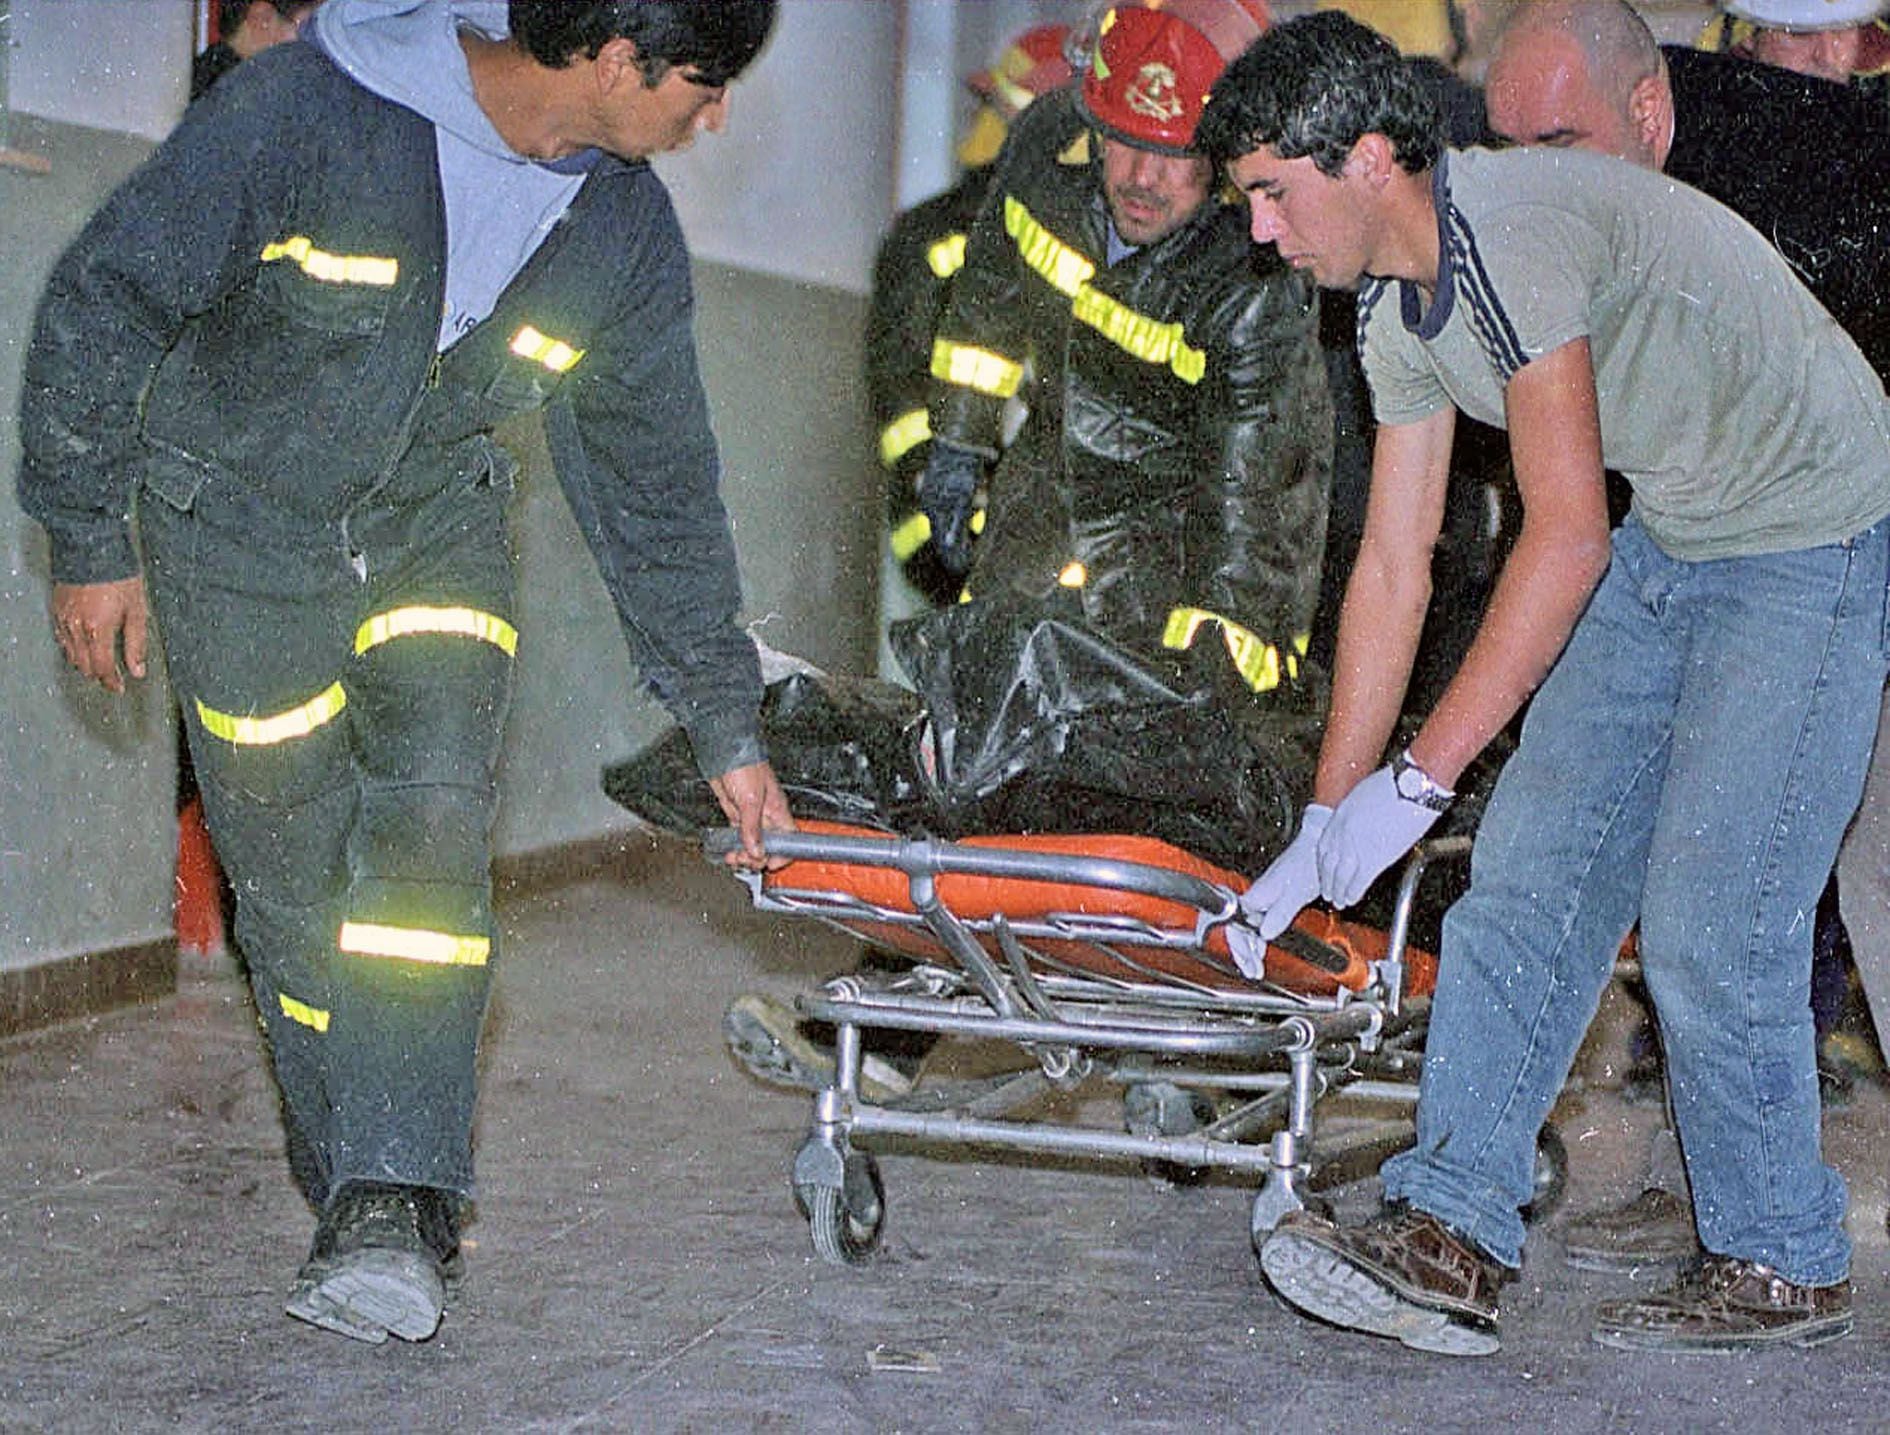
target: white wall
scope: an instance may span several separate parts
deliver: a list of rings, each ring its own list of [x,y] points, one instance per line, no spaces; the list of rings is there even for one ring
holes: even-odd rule
[[[10,0],[12,43],[0,51],[8,65],[7,98],[13,112],[56,119],[74,125],[160,139],[172,128],[187,102],[191,59],[195,48],[195,8],[192,0]]]

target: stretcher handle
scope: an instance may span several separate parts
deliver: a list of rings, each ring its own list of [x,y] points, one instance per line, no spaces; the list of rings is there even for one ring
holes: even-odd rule
[[[1127,891],[1184,904],[1216,916],[1231,915],[1236,897],[1229,889],[1193,875],[1143,863],[1089,855],[1039,852],[990,846],[973,846],[932,838],[872,838],[826,833],[769,831],[762,835],[767,856],[832,863],[848,863],[894,869],[910,876],[963,875],[1068,884]],[[704,833],[705,854],[717,861],[740,845],[733,829],[717,829]]]

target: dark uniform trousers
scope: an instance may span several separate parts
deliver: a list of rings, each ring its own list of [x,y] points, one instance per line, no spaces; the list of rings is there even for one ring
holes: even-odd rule
[[[307,1197],[319,1207],[344,1181],[374,1179],[471,1192],[475,1056],[497,950],[490,906],[489,840],[495,805],[495,774],[516,641],[502,484],[460,476],[425,501],[353,514],[349,526],[288,528],[233,480],[212,480],[183,512],[146,490],[139,512],[148,579],[215,842],[237,892],[236,931],[284,1100],[292,1165]]]

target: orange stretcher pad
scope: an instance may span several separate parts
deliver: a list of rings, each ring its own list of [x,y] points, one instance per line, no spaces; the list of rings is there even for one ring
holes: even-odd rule
[[[995,953],[996,941],[979,928],[999,916],[1014,924],[1042,923],[1072,916],[1112,919],[1141,926],[1161,936],[1140,941],[1126,937],[1105,940],[1031,936],[1024,949],[1050,967],[1113,980],[1147,981],[1153,976],[1229,992],[1254,991],[1257,986],[1239,973],[1227,944],[1225,922],[1210,927],[1202,943],[1192,941],[1202,913],[1193,905],[1143,893],[1080,883],[949,873],[935,878],[939,902]],[[1372,964],[1386,957],[1386,933],[1320,909],[1306,909],[1293,922],[1294,931],[1317,945],[1323,961],[1315,964],[1277,943],[1269,945],[1265,963],[1267,984],[1310,996],[1365,989],[1373,981]],[[1169,869],[1239,893],[1248,879],[1158,839],[1138,835],[979,835],[958,840],[955,846],[1101,858]],[[763,888],[772,895],[837,894],[893,914],[917,917],[907,875],[895,867],[868,862],[797,860],[763,877]],[[839,922],[864,940],[918,960],[951,963],[951,957],[922,924],[849,915]],[[1412,947],[1404,953],[1404,995],[1427,997],[1435,987],[1436,958]],[[887,833],[810,819],[798,825],[808,833],[885,839]]]

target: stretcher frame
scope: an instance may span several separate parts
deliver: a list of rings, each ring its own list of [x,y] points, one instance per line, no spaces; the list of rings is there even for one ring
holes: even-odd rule
[[[871,1257],[883,1233],[886,1195],[872,1148],[886,1141],[1143,1162],[1144,1168],[1186,1177],[1221,1171],[1260,1176],[1248,1227],[1256,1245],[1286,1212],[1305,1206],[1315,1171],[1345,1152],[1409,1140],[1429,1000],[1405,992],[1412,912],[1428,869],[1468,855],[1468,836],[1421,843],[1403,867],[1382,954],[1322,992],[1242,979],[1227,953],[1224,927],[1239,914],[1233,886],[1166,865],[1022,846],[1027,839],[914,839],[833,828],[766,835],[766,852],[790,863],[775,873],[738,872],[757,911],[816,921],[878,946],[942,956],[897,973],[853,972],[795,998],[800,1015],[835,1027],[835,1079],[814,1095],[811,1125],[793,1160],[791,1185],[820,1257],[848,1265]],[[862,1032],[875,1029],[1014,1043],[1034,1064],[981,1081],[874,1102],[861,1092]],[[1096,1076],[1152,1098],[1125,1131],[1018,1117],[1028,1103]],[[1353,1119],[1346,1142],[1314,1141],[1320,1104],[1341,1091],[1395,1108],[1396,1118]],[[1009,912],[982,898],[1044,883],[1097,895],[1068,911]],[[1231,1103],[1193,1129],[1174,1129],[1175,1097],[1210,1092]],[[1268,951],[1335,970],[1319,940],[1294,931]],[[1100,972],[1067,960],[1070,951],[1101,953]],[[1173,974],[1178,953],[1198,964],[1199,981]],[[735,836],[711,834],[710,855],[726,854]],[[952,902],[975,888],[981,900]]]

